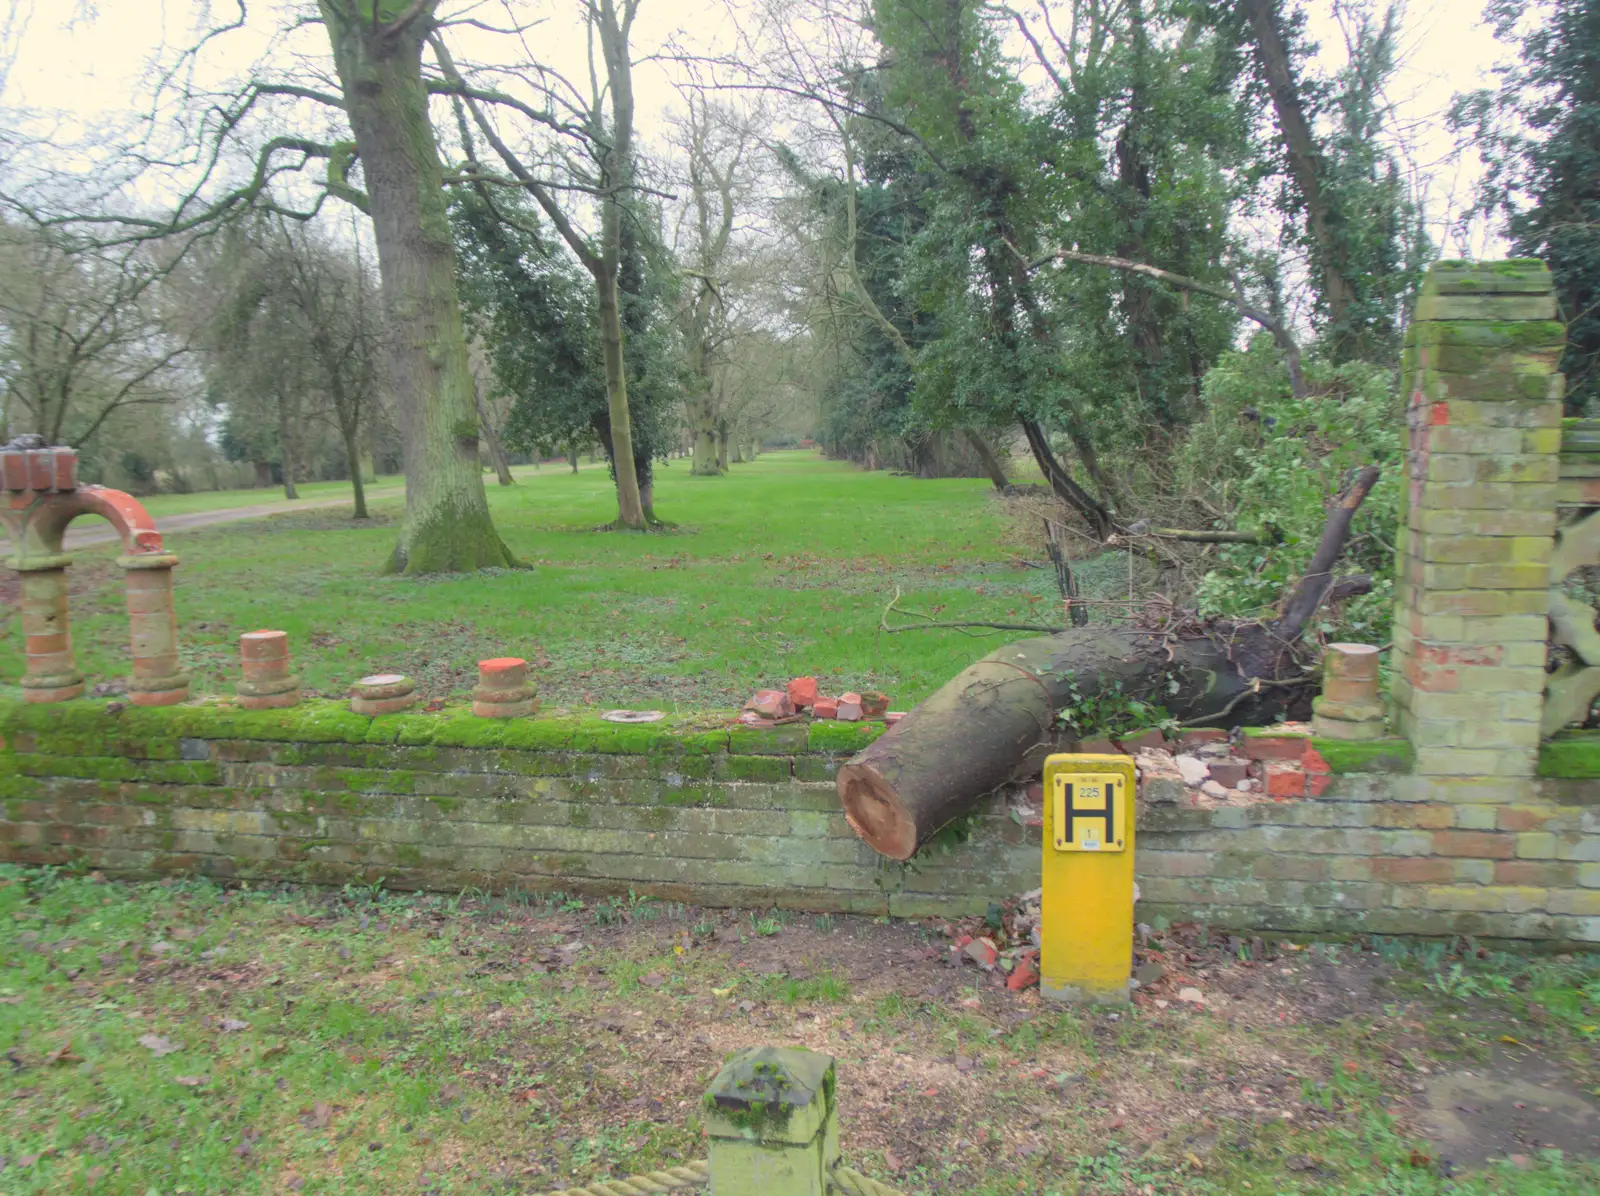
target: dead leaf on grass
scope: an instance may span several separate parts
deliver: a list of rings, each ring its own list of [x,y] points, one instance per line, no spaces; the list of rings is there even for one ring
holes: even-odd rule
[[[221,1031],[229,1033],[239,1032],[249,1028],[249,1023],[238,1019],[230,1018],[224,1018],[220,1024]]]
[[[286,1045],[280,1043],[271,1045],[265,1048],[261,1053],[260,1058],[264,1061],[280,1056],[286,1053],[287,1049]]]
[[[45,1055],[44,1062],[45,1066],[83,1062],[81,1057],[72,1051],[70,1038],[63,1040],[56,1048]]]
[[[164,1036],[151,1033],[141,1036],[138,1040],[139,1044],[145,1047],[158,1057],[162,1057],[180,1051],[183,1047]]]
[[[639,983],[650,988],[660,988],[666,984],[667,979],[662,973],[653,971],[640,977]]]
[[[209,1076],[203,1075],[197,1076],[181,1076],[175,1077],[174,1082],[182,1086],[189,1087],[200,1087],[206,1084],[209,1080]]]
[[[889,1170],[898,1173],[905,1167],[905,1161],[891,1149],[886,1148],[884,1154],[885,1163]]]
[[[300,1118],[302,1125],[309,1129],[326,1129],[330,1125],[334,1115],[334,1108],[325,1102],[316,1102],[310,1111],[302,1111]]]

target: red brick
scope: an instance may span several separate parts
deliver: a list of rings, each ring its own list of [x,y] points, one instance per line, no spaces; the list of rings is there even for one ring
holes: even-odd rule
[[[1371,826],[1389,829],[1417,829],[1438,830],[1450,828],[1455,820],[1455,806],[1448,804],[1395,803],[1375,806]]]
[[[1575,884],[1575,869],[1572,864],[1549,861],[1523,860],[1502,860],[1495,863],[1494,880],[1496,884],[1544,887],[1567,887]]]
[[[1450,883],[1454,878],[1454,866],[1450,860],[1421,857],[1379,857],[1371,861],[1374,880],[1406,884],[1427,884]]]
[[[259,661],[276,661],[288,658],[287,633],[279,630],[258,630],[253,632],[243,633],[239,638],[240,660],[246,662]]]
[[[49,688],[23,688],[24,700],[29,703],[54,703],[76,699],[84,693],[84,684],[80,682],[71,685]]]
[[[1255,760],[1296,761],[1303,759],[1311,741],[1305,736],[1246,736],[1242,742],[1246,755]]]
[[[861,694],[853,692],[848,692],[839,697],[834,717],[842,721],[859,721],[863,714]]]
[[[1298,765],[1275,761],[1268,764],[1266,770],[1266,791],[1269,796],[1280,798],[1306,797],[1308,788],[1308,774]]]
[[[128,696],[133,704],[142,707],[151,707],[175,705],[187,700],[189,695],[187,686],[179,689],[152,692],[130,689]]]
[[[896,724],[904,718],[906,712],[900,711],[886,711],[883,716],[884,721],[888,726],[892,726]]]
[[[1227,788],[1236,788],[1239,782],[1247,777],[1249,772],[1249,762],[1241,760],[1227,760],[1207,759],[1211,777]]]
[[[759,690],[746,703],[744,709],[758,714],[765,718],[774,719],[788,717],[794,713],[794,708],[785,692],[777,690]]]
[[[889,698],[884,693],[873,691],[861,695],[861,703],[863,715],[868,718],[879,718],[887,711]]]
[[[301,695],[298,688],[281,693],[265,695],[249,695],[241,694],[236,697],[236,703],[242,709],[249,710],[280,709],[294,706],[300,701]]]
[[[1179,750],[1190,751],[1202,745],[1206,744],[1227,742],[1229,736],[1227,731],[1216,728],[1200,728],[1184,731],[1179,740]]]
[[[1433,837],[1434,852],[1443,856],[1489,859],[1511,859],[1515,853],[1515,842],[1512,837],[1492,832],[1481,832],[1458,830],[1436,831]]]
[[[825,719],[833,719],[837,717],[838,705],[837,699],[825,697],[819,697],[813,705],[812,711],[814,718]]]
[[[1314,747],[1307,745],[1304,764],[1308,774],[1307,790],[1310,797],[1321,797],[1332,780],[1331,769],[1323,757]]]
[[[521,686],[525,678],[526,668],[526,659],[507,657],[482,660],[478,661],[480,684],[500,688],[516,688]]]
[[[1036,954],[1031,952],[1019,958],[1007,980],[1007,988],[1012,991],[1020,991],[1038,983],[1039,977],[1036,965]]]
[[[1498,829],[1516,832],[1542,829],[1547,821],[1555,815],[1553,811],[1516,807],[1502,807],[1498,813]]]
[[[792,679],[787,683],[786,690],[790,702],[798,709],[810,709],[818,699],[818,685],[815,677],[806,676]]]

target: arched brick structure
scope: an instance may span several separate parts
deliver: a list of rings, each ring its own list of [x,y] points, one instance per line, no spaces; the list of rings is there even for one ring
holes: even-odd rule
[[[188,677],[179,669],[172,577],[178,557],[164,551],[162,536],[142,504],[128,494],[98,486],[78,486],[76,479],[77,456],[71,448],[0,449],[1,518],[9,531],[14,553],[8,564],[20,574],[22,619],[28,657],[23,689],[29,702],[59,702],[82,695],[84,680],[72,657],[67,602],[67,568],[72,560],[63,550],[63,535],[72,520],[84,514],[102,515],[117,531],[124,547],[116,563],[125,570],[127,603],[131,627],[132,676],[129,687],[130,700],[139,705],[169,705],[188,698]]]

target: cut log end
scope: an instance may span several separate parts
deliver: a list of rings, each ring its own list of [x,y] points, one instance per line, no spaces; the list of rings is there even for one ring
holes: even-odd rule
[[[851,764],[842,766],[835,780],[847,821],[858,836],[876,851],[890,858],[903,861],[912,857],[918,846],[916,821],[890,783],[870,764]]]

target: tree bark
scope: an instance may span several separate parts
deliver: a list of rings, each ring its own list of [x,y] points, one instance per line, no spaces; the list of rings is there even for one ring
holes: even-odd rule
[[[1098,538],[1103,541],[1110,537],[1114,527],[1110,512],[1100,501],[1076,483],[1052,451],[1042,428],[1033,419],[1023,419],[1022,426],[1032,452],[1044,478],[1058,498],[1075,510],[1088,522]]]
[[[1278,21],[1277,0],[1242,0],[1242,8],[1250,24],[1257,61],[1268,89],[1286,151],[1290,173],[1306,209],[1307,222],[1320,264],[1322,295],[1335,332],[1344,326],[1355,296],[1353,282],[1348,275],[1347,258],[1339,237],[1337,213],[1325,188],[1324,163],[1302,101],[1300,91]]]
[[[294,425],[297,421],[290,412],[290,399],[280,387],[277,394],[277,413],[283,490],[287,500],[294,500],[298,498],[296,483],[297,471],[297,460]]]
[[[1004,494],[1010,484],[1004,468],[995,452],[981,433],[967,428],[965,435],[981,462],[995,489]]]
[[[1303,671],[1293,645],[1312,614],[1337,589],[1330,572],[1347,542],[1352,518],[1378,478],[1377,467],[1362,468],[1332,507],[1318,550],[1275,624],[1224,624],[1183,636],[1102,627],[1076,629],[1011,644],[982,658],[918,706],[838,771],[836,784],[847,819],[860,837],[885,856],[908,859],[938,830],[1008,779],[1035,748],[1048,747],[1056,738],[1057,714],[1065,707],[1105,693],[1158,705],[1181,722],[1203,721],[1217,727],[1258,724],[1281,712],[1289,700],[1289,686],[1261,683],[1303,680]],[[1350,578],[1347,594],[1370,589],[1370,578]]]
[[[496,471],[498,483],[502,486],[511,486],[515,484],[515,479],[511,473],[499,434],[483,402],[481,394],[475,387],[475,402],[489,457],[492,465]]]
[[[341,419],[340,424],[341,435],[346,449],[347,463],[350,473],[354,507],[352,517],[356,519],[366,519],[370,517],[367,509],[360,451],[358,429]]]
[[[1157,703],[1183,721],[1228,710],[1233,726],[1268,720],[1283,705],[1282,689],[1251,695],[1251,682],[1237,673],[1226,647],[1209,639],[1174,640],[1149,633],[1095,627],[1019,641],[982,658],[934,694],[839,770],[836,784],[847,819],[858,835],[877,851],[896,860],[909,859],[935,832],[971,807],[974,801],[1007,781],[1031,750],[1051,744],[1057,710],[1082,696],[1111,691]]]
[[[372,220],[378,249],[383,306],[390,333],[389,351],[383,355],[389,388],[399,409],[406,483],[406,513],[388,570],[407,573],[462,571],[516,563],[495,529],[489,512],[478,457],[479,426],[458,298],[453,240],[442,185],[442,172],[428,110],[421,69],[421,49],[432,18],[432,4],[389,25],[372,20],[371,5],[319,0],[366,184],[365,207]]]
[[[709,412],[696,408],[692,413],[694,434],[692,474],[698,476],[718,476],[724,472],[717,459],[716,436],[713,420]]]

